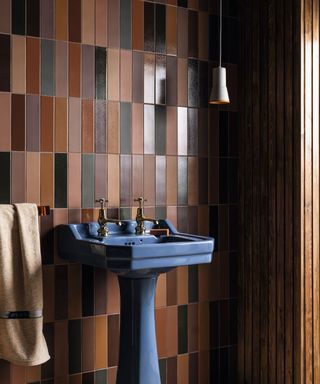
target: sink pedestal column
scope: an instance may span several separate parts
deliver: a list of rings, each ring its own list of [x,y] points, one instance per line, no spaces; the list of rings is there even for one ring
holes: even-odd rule
[[[161,384],[159,370],[157,349],[155,327],[154,304],[154,299],[157,276],[142,278],[129,278],[118,276],[120,288],[121,302],[120,327],[120,340],[119,363],[117,378],[117,384]]]

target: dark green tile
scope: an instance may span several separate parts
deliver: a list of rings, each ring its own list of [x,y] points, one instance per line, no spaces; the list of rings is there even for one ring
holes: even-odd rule
[[[178,354],[188,353],[188,324],[187,309],[187,305],[183,305],[178,307]]]
[[[167,218],[166,207],[158,206],[157,206],[155,210],[155,217],[158,219],[165,219]]]
[[[99,47],[95,47],[95,80],[96,98],[99,99],[105,100],[106,98],[106,65],[107,55],[106,48]]]
[[[188,267],[188,298],[189,303],[194,303],[198,301],[198,266],[196,265],[192,265]]]
[[[56,153],[55,156],[55,208],[67,208],[67,166],[68,168],[67,161],[67,154],[60,153]]]
[[[166,132],[166,107],[164,106],[157,105],[155,108],[155,144],[156,154],[159,155],[165,155],[166,153],[166,139],[167,141]]]
[[[108,384],[107,375],[107,371],[105,368],[104,370],[100,370],[95,372],[95,384]]]
[[[41,40],[41,91],[42,95],[54,96],[55,89],[54,85],[55,75],[54,71],[55,49],[55,42],[52,40]]]
[[[131,13],[131,0],[121,0],[120,7],[120,45],[122,49],[131,49],[132,42],[131,31],[131,22],[132,18]]]
[[[68,324],[68,334],[69,356],[69,374],[73,374],[81,372],[81,352],[82,348],[81,321],[82,320],[79,319],[75,320],[70,320]]]
[[[92,208],[94,205],[94,154],[82,154],[82,208]]]
[[[120,105],[120,153],[123,154],[131,154],[132,150],[132,114],[131,103],[123,102],[121,102]]]
[[[167,374],[167,363],[166,359],[160,359],[159,362],[159,367],[161,382],[161,384],[166,384]]]
[[[10,153],[8,152],[0,152],[0,167],[1,171],[0,186],[0,203],[7,204],[5,203],[10,203]]]
[[[120,208],[120,219],[123,220],[130,220],[132,219],[131,210],[130,208]]]
[[[12,33],[14,34],[25,35],[26,23],[25,24],[26,5],[25,0],[12,0]]]
[[[156,44],[155,42],[156,47],[155,48],[156,52],[161,53],[165,53],[166,49],[166,6],[161,4],[156,4]]]

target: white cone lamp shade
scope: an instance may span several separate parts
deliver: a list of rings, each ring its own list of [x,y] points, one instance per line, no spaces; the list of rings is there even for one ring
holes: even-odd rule
[[[212,104],[226,104],[230,103],[227,87],[226,80],[226,68],[219,66],[220,67],[213,68],[212,77],[213,80],[212,87],[210,95],[209,103]]]

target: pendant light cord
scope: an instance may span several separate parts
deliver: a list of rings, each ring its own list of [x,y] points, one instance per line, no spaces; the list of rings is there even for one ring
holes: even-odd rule
[[[222,0],[220,0],[220,12],[219,29],[219,67],[221,67],[222,57]]]

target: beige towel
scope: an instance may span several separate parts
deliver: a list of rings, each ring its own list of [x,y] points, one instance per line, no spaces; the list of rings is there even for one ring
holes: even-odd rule
[[[15,364],[28,366],[42,364],[50,358],[42,330],[43,325],[42,310],[43,306],[42,287],[42,271],[37,206],[33,204],[16,204],[15,206],[9,205],[0,205],[0,357]]]

